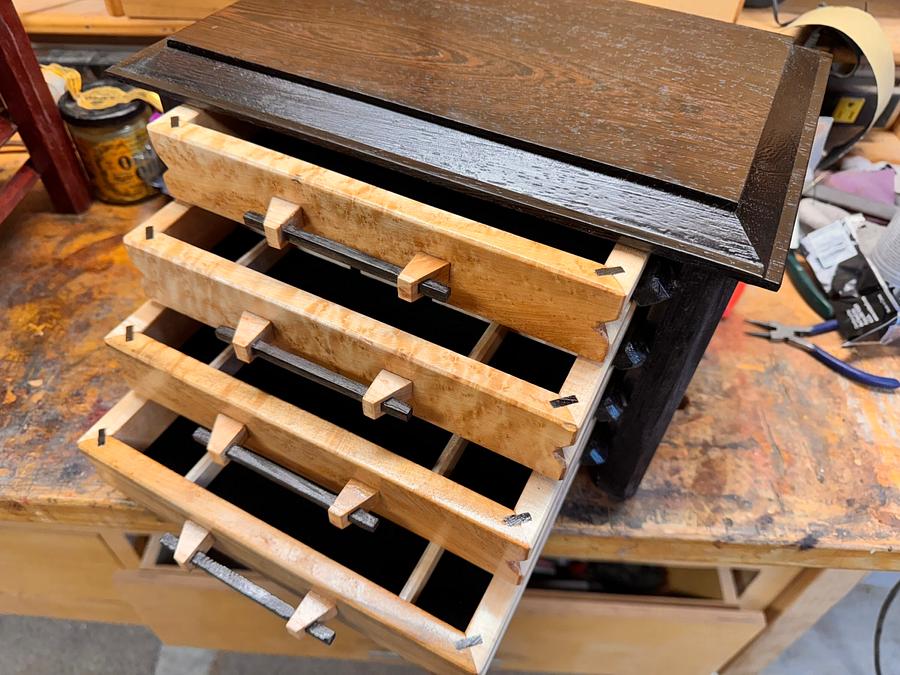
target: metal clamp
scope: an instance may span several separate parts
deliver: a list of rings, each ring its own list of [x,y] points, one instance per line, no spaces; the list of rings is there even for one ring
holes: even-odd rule
[[[281,349],[263,340],[256,340],[248,348],[250,353],[284,369],[343,394],[357,401],[362,401],[368,389],[367,386],[301,357]],[[407,422],[412,417],[412,406],[404,401],[391,397],[381,403],[382,412]],[[234,329],[220,325],[215,332],[217,337],[224,342],[231,343],[235,333]]]
[[[287,621],[291,619],[296,609],[289,604],[230,568],[215,561],[204,553],[199,551],[191,557],[190,562],[194,565],[239,593],[250,599]],[[325,644],[330,646],[335,638],[334,630],[319,622],[314,622],[305,628],[305,632]],[[174,553],[178,545],[179,538],[170,533],[164,533],[160,539],[161,545]]]
[[[303,230],[286,223],[282,228],[282,233],[287,241],[301,250],[318,255],[331,261],[343,264],[395,285],[402,270],[399,266],[369,255],[330,239]],[[451,291],[450,286],[432,279],[421,282],[418,288],[421,295],[443,302],[449,301]],[[258,234],[265,236],[265,215],[255,211],[246,211],[243,218],[244,225]]]
[[[336,494],[237,444],[232,444],[226,449],[225,454],[227,458],[287,489],[299,496],[317,505],[327,509],[338,499]],[[357,509],[349,517],[350,522],[367,531],[374,532],[380,522],[378,517],[363,509]],[[193,441],[205,446],[209,443],[211,432],[199,426],[192,434]]]

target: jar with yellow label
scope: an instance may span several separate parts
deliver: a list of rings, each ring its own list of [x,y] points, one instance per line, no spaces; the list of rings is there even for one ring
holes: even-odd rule
[[[152,183],[159,180],[161,165],[150,144],[146,126],[153,111],[143,100],[126,100],[129,87],[116,82],[100,80],[84,88],[78,102],[68,92],[60,99],[59,107],[87,171],[98,199],[111,203],[124,204],[137,202],[157,193]],[[118,95],[109,96],[110,90]]]

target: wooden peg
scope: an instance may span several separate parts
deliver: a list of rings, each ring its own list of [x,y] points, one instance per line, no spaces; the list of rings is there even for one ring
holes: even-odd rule
[[[197,552],[206,552],[213,546],[213,538],[210,532],[196,523],[190,520],[186,520],[181,531],[176,549],[174,553],[175,562],[184,569],[190,569],[192,566],[191,560]]]
[[[423,297],[418,287],[422,282],[433,279],[445,284],[449,283],[450,263],[425,253],[417,253],[398,275],[397,285],[398,295],[401,299],[411,302]]]
[[[314,623],[327,621],[336,615],[337,611],[334,603],[310,590],[302,599],[295,611],[286,624],[287,631],[296,638],[301,639],[304,635],[307,628]]]
[[[269,321],[249,312],[244,311],[241,316],[232,340],[232,345],[238,359],[249,364],[252,360],[251,346],[258,340],[268,340],[272,333],[272,325]]]
[[[384,414],[381,409],[381,404],[386,400],[393,397],[408,403],[412,397],[413,385],[411,381],[386,370],[381,370],[364,394],[362,401],[363,413],[371,419],[378,419]]]
[[[346,484],[328,510],[329,521],[338,528],[344,529],[350,525],[349,517],[352,513],[361,508],[366,508],[378,497],[378,492],[367,485],[352,479]]]
[[[227,465],[229,461],[226,452],[232,445],[242,443],[248,433],[245,425],[223,414],[218,414],[212,427],[209,440],[206,446],[207,451],[212,461],[221,466]]]
[[[282,229],[286,225],[293,225],[298,226],[302,213],[299,205],[277,197],[271,197],[263,223],[267,244],[271,247],[281,250],[288,244]]]

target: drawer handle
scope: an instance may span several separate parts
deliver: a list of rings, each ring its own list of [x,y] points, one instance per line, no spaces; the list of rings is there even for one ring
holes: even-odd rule
[[[301,631],[307,633],[327,645],[331,645],[335,638],[334,630],[319,622],[334,614],[334,605],[311,592],[307,594],[296,609],[288,603],[226,566],[215,561],[199,549],[189,557],[189,563],[197,567],[244,596],[254,601],[288,622],[287,629],[298,638]],[[160,543],[174,554],[179,545],[179,538],[169,533],[164,533],[160,539]],[[306,598],[311,598],[309,603]]]
[[[435,270],[434,258],[427,256],[430,260],[422,258],[425,254],[418,255],[411,264],[404,268],[374,257],[325,237],[304,231],[292,224],[289,220],[280,226],[282,235],[287,242],[306,252],[315,254],[337,263],[343,264],[398,286],[398,290],[403,294],[404,283],[400,281],[401,273],[406,272],[405,278],[421,273],[423,265],[428,266],[427,274],[442,274],[441,270]],[[449,301],[451,290],[447,284],[435,279],[426,279],[416,284],[409,299],[415,299],[417,290],[420,295],[444,302]],[[244,225],[267,238],[267,242],[271,237],[271,223],[268,237],[265,225],[266,215],[248,210],[244,215]]]
[[[256,339],[246,346],[250,358],[257,356],[271,363],[358,401],[363,402],[370,387],[273,345],[263,339]],[[402,393],[382,400],[379,407],[380,412],[405,421],[412,417],[412,405],[401,399]],[[232,343],[236,332],[233,328],[220,325],[215,332],[217,337],[225,343]]]
[[[325,509],[330,509],[338,499],[338,495],[237,444],[231,444],[224,451],[225,458],[256,473],[289,490],[295,494]],[[366,531],[374,532],[380,522],[378,517],[362,508],[357,508],[346,516],[346,520]],[[194,441],[204,446],[208,446],[212,433],[200,426],[191,434]]]

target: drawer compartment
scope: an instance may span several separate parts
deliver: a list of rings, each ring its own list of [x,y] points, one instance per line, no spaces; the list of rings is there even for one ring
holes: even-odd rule
[[[602,360],[609,344],[604,325],[619,318],[628,294],[616,275],[603,274],[604,269],[619,264],[601,260],[595,261],[455,214],[248,141],[222,128],[209,115],[182,105],[148,126],[152,142],[168,169],[165,178],[168,189],[178,199],[241,222],[248,212],[266,213],[273,197],[301,207],[303,229],[403,268],[418,254],[424,253],[449,263],[450,304],[593,360]],[[579,252],[603,250],[605,243],[587,236],[588,247],[578,246]],[[525,219],[512,213],[508,220]],[[554,228],[544,223],[543,232]]]
[[[259,359],[238,369],[230,346],[205,365],[216,352],[199,338],[219,346],[208,328],[151,301],[115,329],[107,339],[120,355],[134,389],[81,439],[79,445],[107,480],[172,524],[191,521],[210,533],[218,550],[298,595],[312,591],[336,605],[337,621],[432,671],[484,672],[493,658],[575,472],[567,471],[562,481],[528,470],[446,431],[446,443],[425,461],[415,453],[433,442],[419,427],[404,447],[382,447],[249,384]],[[286,502],[282,488],[263,489],[264,499],[250,503],[243,486],[255,477],[233,462],[220,471],[203,448],[190,439],[196,425],[209,427],[221,413],[246,425],[248,433],[241,445],[335,492],[351,480],[376,482],[380,497],[369,508],[384,521],[369,541],[358,528],[334,529],[322,511],[311,517],[307,501]],[[188,247],[214,268],[223,265],[245,272],[270,268],[283,255],[261,242],[234,263],[175,238],[201,233],[209,245],[221,230],[220,221],[204,226],[197,212],[174,203],[155,217],[151,242]],[[561,391],[577,392],[577,401],[566,408],[580,422],[573,442],[562,449],[563,464],[576,467],[592,425],[590,415],[608,378],[610,357],[603,363],[571,358]],[[472,348],[477,358],[495,357],[498,363],[514,360],[526,338],[508,335],[495,324],[484,323],[484,333]],[[629,313],[610,327],[611,344],[619,345]],[[504,462],[490,480],[481,475],[492,462]],[[400,558],[395,566],[379,562],[393,552]],[[368,420],[374,430],[394,419]],[[510,468],[519,466],[521,481],[512,481]],[[272,280],[254,273],[255,284]],[[280,373],[279,382],[295,377]],[[287,396],[295,387],[283,384]]]
[[[567,464],[560,449],[571,444],[585,421],[591,388],[589,381],[569,377],[560,390],[550,390],[501,371],[459,352],[429,341],[297,287],[225,259],[166,232],[191,212],[189,208],[174,202],[124,238],[130,256],[143,275],[146,294],[170,308],[213,327],[235,329],[246,310],[272,323],[271,344],[359,382],[370,384],[383,369],[412,382],[413,415],[558,480],[565,474]],[[607,262],[626,269],[619,279],[633,287],[644,265],[645,255],[617,246]],[[601,364],[581,358],[575,359],[571,373],[599,371]],[[315,277],[308,283],[318,283],[328,292],[328,284]],[[380,283],[360,277],[361,281],[381,288]],[[620,321],[609,325],[617,332]],[[365,287],[359,293],[373,292]]]
[[[663,672],[684,675],[713,672],[746,645],[766,625],[762,611],[708,605],[664,596],[614,596],[597,593],[527,589],[524,594],[492,665],[492,671],[503,670],[573,673],[621,674]],[[145,624],[166,644],[212,649],[362,661],[396,663],[397,657],[347,626],[332,622],[338,637],[329,648],[314,640],[292,640],[276,617],[212,579],[195,572],[184,572],[171,563],[147,562],[144,569],[117,572],[114,582]],[[250,572],[245,576],[295,603],[300,598]]]

